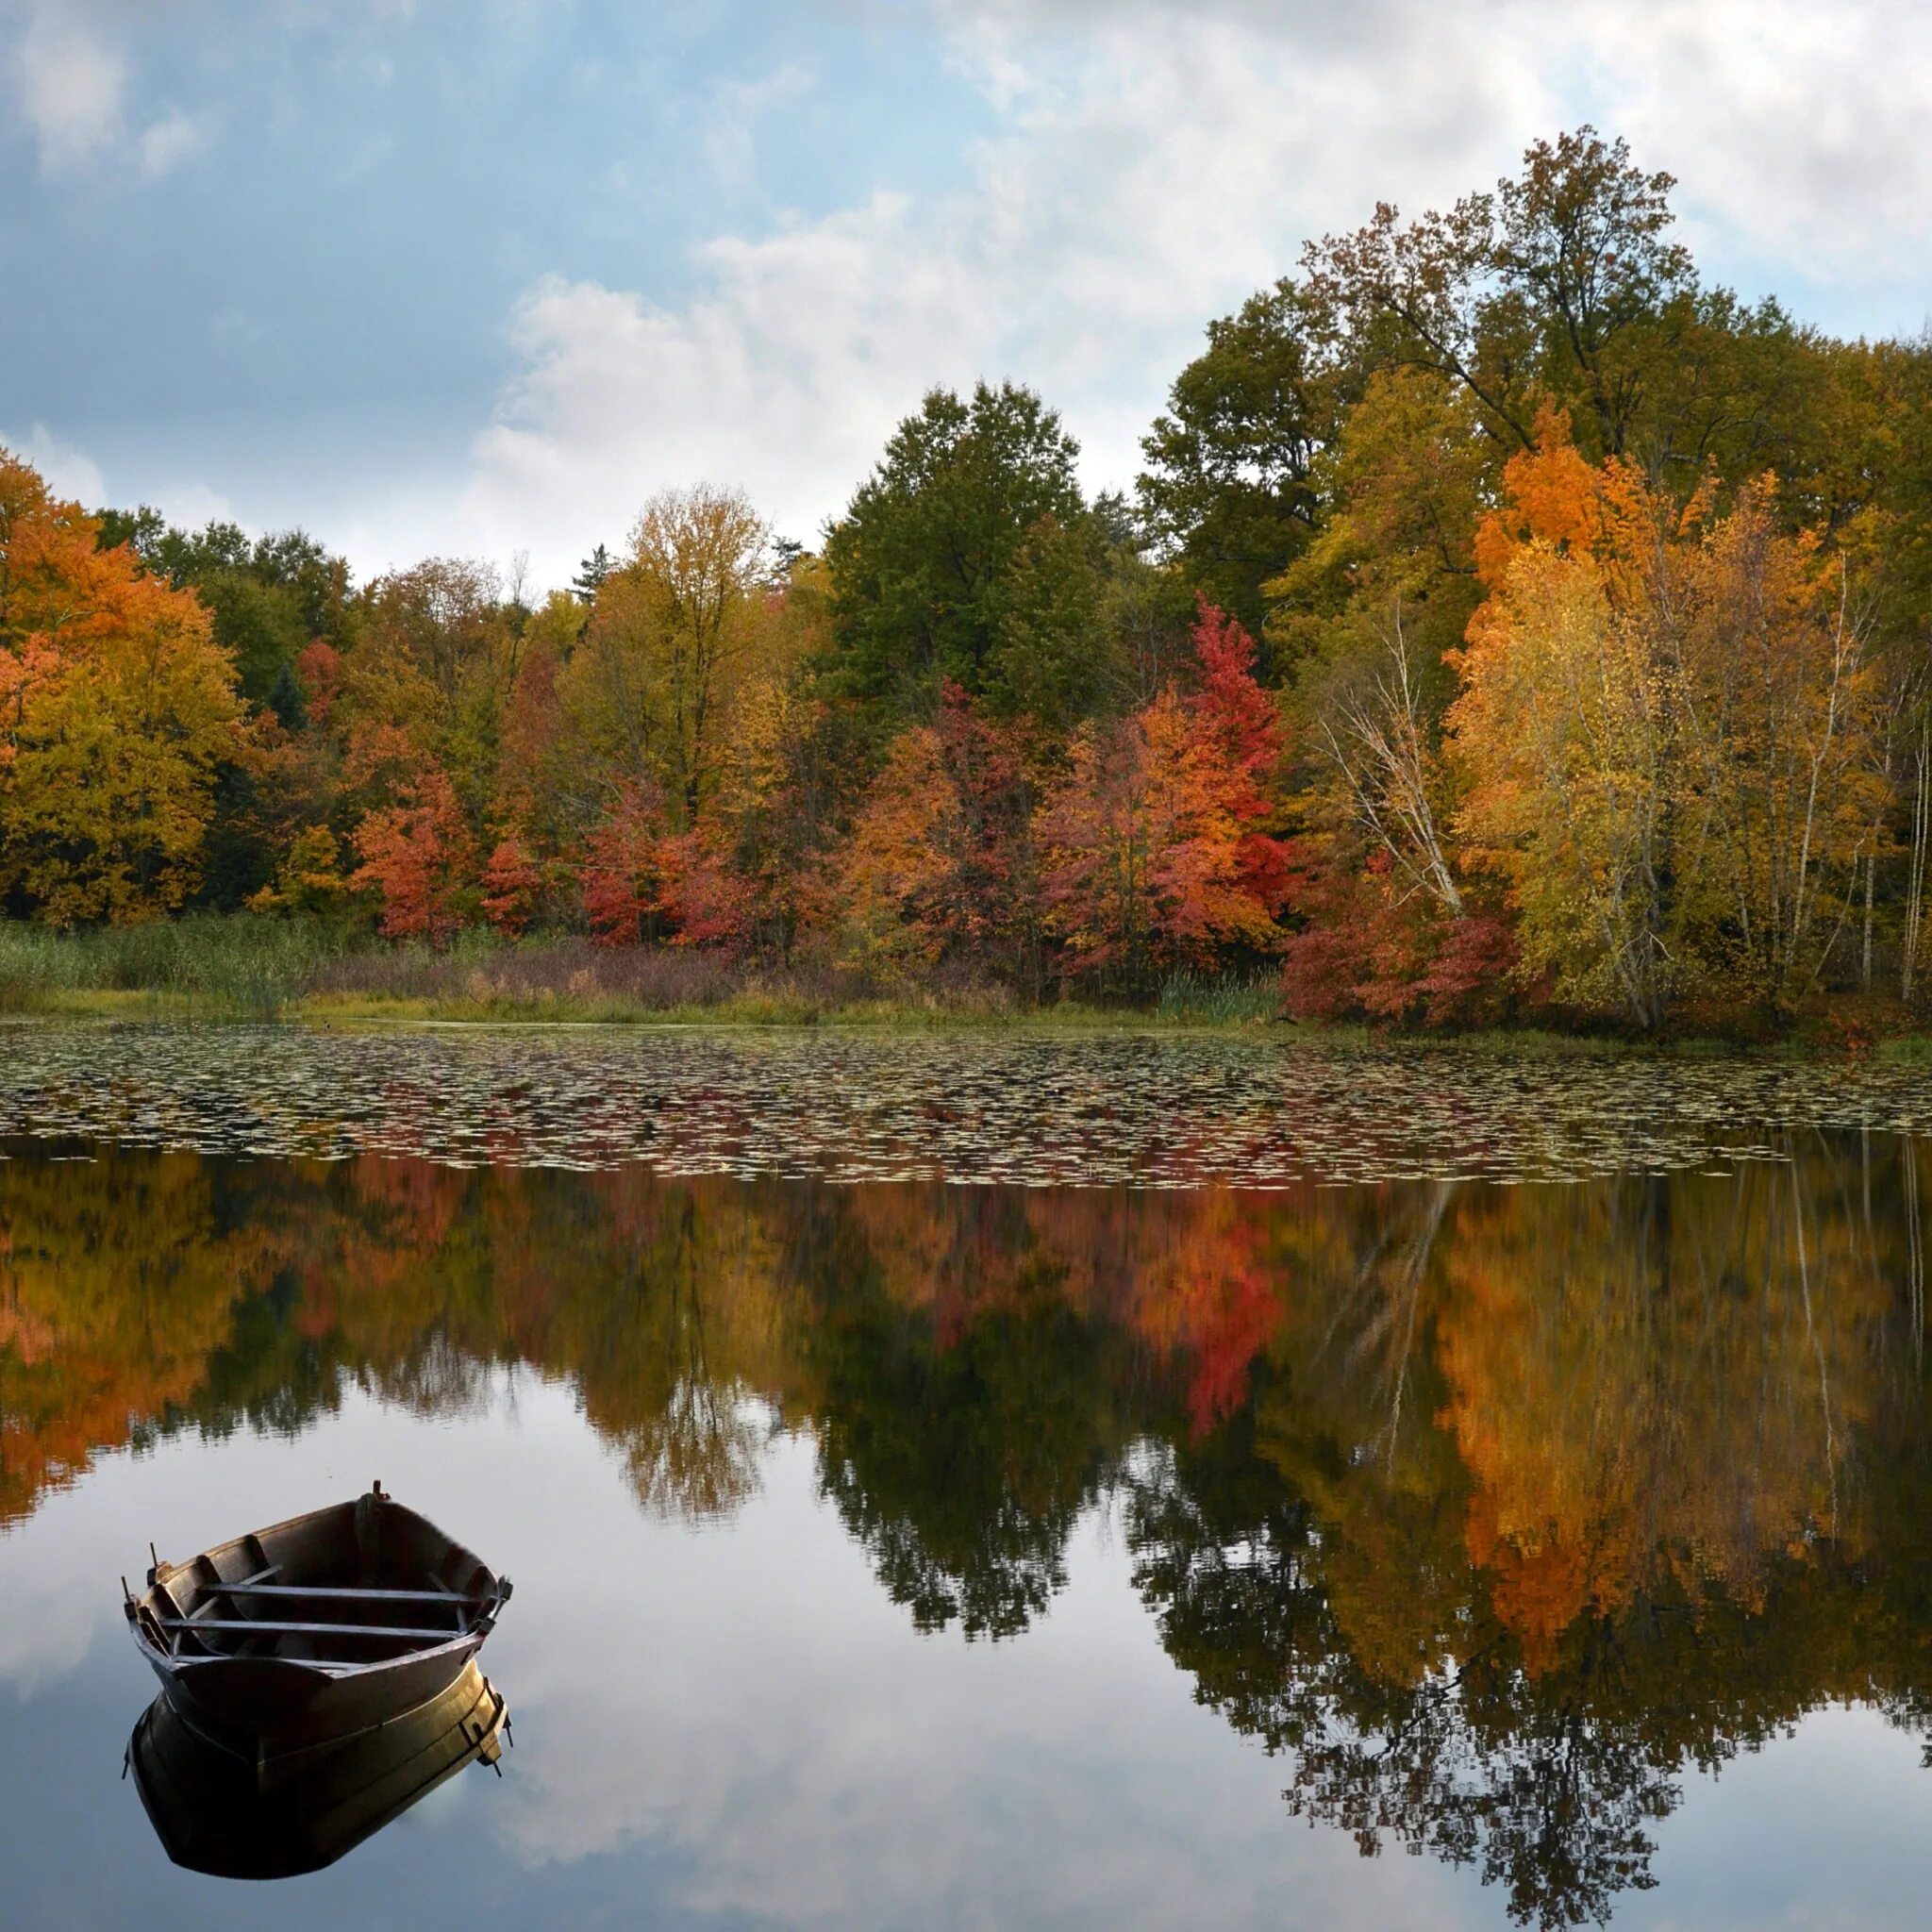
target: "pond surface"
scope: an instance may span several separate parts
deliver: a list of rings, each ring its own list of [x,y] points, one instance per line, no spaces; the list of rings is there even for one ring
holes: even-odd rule
[[[1932,1462],[1921,1199],[1932,1183],[1932,1075],[1822,1065],[1557,1061],[1155,1038],[1068,1041],[495,1031],[382,1033],[11,1026],[0,1042],[0,1926],[48,1927],[867,1927],[1919,1926],[1932,1840]],[[120,1574],[366,1488],[372,1477],[473,1545],[518,1585],[482,1662],[516,1717],[503,1778],[468,1769],[328,1870],[262,1890],[175,1868],[120,1771],[129,1730],[155,1692],[119,1610]]]

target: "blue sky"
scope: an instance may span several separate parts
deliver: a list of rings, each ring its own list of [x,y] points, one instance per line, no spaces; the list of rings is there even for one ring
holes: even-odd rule
[[[1207,320],[1292,264],[1304,236],[1360,221],[1378,196],[1419,208],[1493,179],[1533,137],[1590,119],[1679,175],[1684,226],[1708,273],[1847,332],[1916,332],[1932,308],[1932,32],[1924,8],[1874,0],[1822,10],[1808,0],[1601,0],[1587,9],[1373,0],[1341,7],[1243,0],[853,0],[619,6],[552,0],[0,0],[0,435],[88,500],[156,501],[176,517],[309,527],[370,573],[431,551],[528,558],[538,582],[558,582],[593,541],[616,541],[653,489],[700,478],[742,484],[782,531],[807,540],[844,501],[896,420],[930,383],[1010,375],[1041,388],[1083,442],[1091,484],[1129,482],[1139,436]]]

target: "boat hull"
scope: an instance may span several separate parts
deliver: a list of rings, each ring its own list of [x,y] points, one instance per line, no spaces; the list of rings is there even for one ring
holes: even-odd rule
[[[348,1677],[333,1677],[303,1663],[273,1657],[171,1659],[148,1651],[148,1660],[168,1701],[192,1724],[232,1749],[268,1755],[302,1743],[350,1737],[432,1698],[452,1685],[478,1654],[483,1639],[479,1636],[438,1651],[408,1657]]]

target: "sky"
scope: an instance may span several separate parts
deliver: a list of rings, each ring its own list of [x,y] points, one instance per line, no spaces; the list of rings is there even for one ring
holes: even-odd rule
[[[1010,377],[1040,390],[1080,442],[1090,488],[1131,486],[1142,435],[1209,320],[1293,267],[1306,238],[1358,225],[1383,199],[1418,213],[1511,173],[1527,142],[1588,122],[1677,177],[1680,227],[1707,275],[1842,334],[1917,334],[1932,310],[1932,8],[1908,0],[1594,0],[1587,8],[1491,0],[683,0],[658,5],[499,0],[0,0],[0,440],[89,505],[154,503],[177,522],[308,528],[368,576],[430,554],[481,557],[556,587],[597,541],[615,548],[655,490],[701,482],[742,487],[779,533],[811,544],[927,388]]]

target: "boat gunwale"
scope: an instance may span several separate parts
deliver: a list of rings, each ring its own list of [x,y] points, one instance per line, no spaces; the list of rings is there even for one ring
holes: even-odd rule
[[[131,1595],[124,1607],[138,1649],[162,1680],[216,1666],[275,1672],[295,1670],[324,1680],[338,1680],[402,1670],[429,1660],[479,1650],[512,1591],[509,1580],[424,1515],[382,1492],[378,1484],[371,1493],[441,1541],[450,1554],[474,1563],[489,1580],[488,1591],[448,1592],[452,1602],[477,1606],[476,1614],[441,1642],[408,1644],[393,1656],[362,1660],[294,1657],[276,1655],[244,1657],[221,1653],[194,1656],[158,1646],[143,1626],[143,1610],[158,1628],[166,1625],[154,1598],[161,1591],[181,1624],[192,1630],[201,1618],[175,1601],[172,1587],[175,1578],[241,1547],[289,1532],[341,1511],[354,1511],[361,1498],[328,1504],[209,1545],[179,1563],[157,1562],[148,1574],[147,1588],[138,1599]],[[205,1586],[212,1603],[220,1590]]]

